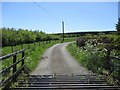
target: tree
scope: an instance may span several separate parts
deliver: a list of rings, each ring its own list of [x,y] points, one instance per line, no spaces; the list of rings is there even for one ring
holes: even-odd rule
[[[57,36],[53,35],[49,35],[44,33],[44,32],[36,30],[37,31],[32,31],[25,29],[26,30],[22,29],[17,30],[14,28],[8,28],[2,27],[4,28],[0,28],[0,36],[3,36],[1,37],[0,38],[1,39],[2,37],[2,44],[3,48],[5,46],[17,45],[27,43],[32,43],[38,41],[53,40],[60,39],[58,35]],[[1,34],[2,32],[2,35]]]
[[[120,19],[119,17],[118,22],[116,25],[116,29],[119,35],[120,33]]]

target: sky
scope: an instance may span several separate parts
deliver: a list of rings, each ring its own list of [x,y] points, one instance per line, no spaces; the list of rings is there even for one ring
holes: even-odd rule
[[[19,29],[19,28],[33,30],[42,30],[43,32],[50,33],[61,33],[62,31],[61,22],[64,21],[65,25],[65,32],[77,32],[96,31],[104,31],[115,30],[115,24],[117,23],[118,19],[118,3],[116,2],[36,2],[38,3],[30,2],[2,2],[2,27],[7,27]]]
[[[120,0],[118,3],[118,18],[120,18]]]

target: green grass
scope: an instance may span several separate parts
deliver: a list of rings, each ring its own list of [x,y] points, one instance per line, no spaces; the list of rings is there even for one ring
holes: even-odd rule
[[[41,42],[39,47],[39,43],[35,43],[35,46],[34,44],[30,44],[30,49],[29,49],[27,44],[24,44],[23,47],[26,48],[25,55],[26,59],[25,57],[25,66],[26,64],[25,69],[26,72],[24,73],[28,73],[28,74],[34,70],[39,62],[41,58],[43,53],[44,53],[46,49],[54,45],[55,44],[60,43],[60,41],[53,41],[49,43],[45,43]],[[12,65],[13,60],[12,60],[13,58],[12,57],[3,61],[2,62],[2,69],[7,67],[11,65]],[[5,55],[11,53],[12,51],[11,47],[5,47],[3,48],[2,49],[2,55]],[[5,80],[12,75],[12,67],[11,69],[7,71],[5,75],[0,78],[1,80]],[[18,46],[14,46],[14,51],[22,50],[21,49],[21,45],[16,45]],[[21,58],[21,54],[18,54],[17,56],[17,60]],[[21,63],[17,64],[17,68],[18,70],[21,66]],[[24,75],[23,73],[22,75]]]
[[[49,43],[48,41],[48,43],[44,42],[45,43],[42,42],[38,43],[40,42],[35,43],[35,46],[34,43],[29,44],[28,46],[28,44],[24,44],[22,45],[24,49],[25,48],[26,48],[25,55],[26,56],[27,56],[25,60],[26,64],[29,63],[31,64],[27,66],[30,68],[30,71],[36,64],[37,63],[36,60],[40,59],[40,58],[45,50],[51,46],[57,43],[58,43],[62,42],[60,40],[58,41],[54,41]],[[14,46],[10,47],[12,46],[3,47],[2,50],[2,55],[0,56],[3,56],[11,53],[22,49],[21,45],[17,45],[15,46]],[[12,58],[13,57],[9,58],[2,62],[2,68],[4,68],[12,64]],[[64,41],[65,42],[73,41],[75,39],[71,38],[65,38]],[[17,59],[21,58],[21,54],[17,55],[18,58]],[[12,51],[12,47],[13,49],[15,51]],[[29,48],[30,45],[30,50]]]
[[[118,85],[119,83],[119,82],[118,78],[114,78],[117,77],[119,77],[119,71],[118,73],[117,69],[115,69],[117,67],[110,67],[113,68],[115,70],[110,73],[108,69],[107,71],[106,68],[105,68],[107,64],[106,63],[105,55],[106,55],[104,51],[102,51],[96,50],[99,48],[97,47],[86,45],[83,47],[85,48],[81,47],[80,48],[76,46],[76,43],[72,43],[68,45],[67,48],[67,49],[74,58],[82,65],[89,70],[90,70],[95,73],[99,75],[104,75],[104,74],[108,76],[107,78],[107,82],[111,85]]]
[[[104,51],[100,51],[96,50],[99,48],[92,46],[87,45],[83,48],[84,47],[80,47],[80,48],[76,46],[76,43],[72,43],[68,45],[67,48],[71,55],[82,65],[89,70],[90,70],[95,73],[99,74],[103,74],[103,72],[107,70],[105,70],[106,65],[105,52]]]
[[[41,42],[39,47],[39,43],[35,43],[35,46],[32,42],[32,44],[28,44],[30,45],[30,50],[27,44],[23,44],[23,48],[26,48],[25,55],[26,56],[25,61],[26,67],[30,68],[28,69],[32,71],[32,69],[33,71],[36,66],[42,55],[46,49],[57,43],[60,43],[60,41],[52,41],[54,42],[46,43]],[[7,54],[12,53],[12,50],[10,46],[6,47],[3,47],[2,50],[2,56]],[[12,57],[8,59],[3,61],[2,64],[2,68],[8,67],[8,66],[12,64]],[[16,51],[23,49],[21,47],[21,46],[22,45],[18,45],[13,47],[15,52]],[[21,54],[18,54],[17,57],[17,59],[20,59],[21,58]]]
[[[46,49],[52,46],[57,43],[60,43],[60,41],[56,41],[58,42],[52,42],[47,44],[43,44],[40,46],[36,46],[36,47],[31,49],[25,52],[28,52],[26,56],[27,56],[25,61],[26,65],[29,69],[29,70],[33,71],[35,69],[41,58]]]
[[[22,73],[19,78],[20,79],[26,78],[25,76],[26,74],[30,74],[37,66],[37,65],[39,62],[42,56],[45,51],[45,50],[54,45],[58,43],[61,43],[61,40],[57,41],[53,41],[49,43],[48,41],[48,43],[44,42],[43,44],[43,42],[39,43],[40,42],[35,43],[35,46],[34,43],[28,44],[23,44],[23,48],[26,48],[25,55],[26,59],[25,57],[25,63],[26,67],[25,68],[25,72]],[[7,67],[11,65],[12,65],[13,60],[12,60],[13,58],[12,57],[7,59],[3,61],[2,62],[2,69]],[[13,52],[11,48],[11,47],[12,46],[6,46],[8,47],[3,47],[2,50],[2,56],[6,55]],[[12,69],[10,69],[6,74],[4,77],[3,75],[1,79],[4,80],[10,76],[12,75]],[[19,45],[15,46],[12,47],[14,49],[14,52],[22,49],[21,46],[22,45]],[[69,42],[74,40],[73,38],[67,39],[65,38],[64,42]],[[17,56],[17,60],[21,58],[21,54],[18,54]],[[18,65],[17,63],[17,68],[20,68],[21,67],[21,63],[19,63]],[[30,49],[29,46],[29,45],[30,45]],[[13,85],[14,87],[14,84]]]
[[[35,43],[35,46],[34,43],[32,43],[28,45],[29,44],[24,44],[22,45],[24,49],[25,48],[26,49],[25,54],[26,57],[25,62],[26,66],[31,70],[33,70],[41,57],[44,51],[48,48],[57,43],[59,43],[62,41],[60,40],[58,41],[53,41],[49,43],[48,41],[48,43],[44,42],[45,43],[41,42],[39,43],[40,42]],[[11,53],[22,49],[21,45],[17,45],[15,46],[14,46],[10,47],[12,46],[3,47],[2,50],[2,55],[0,56],[3,56]],[[12,63],[12,58],[13,57],[9,58],[3,61],[2,64],[2,68],[5,68],[11,65]],[[72,38],[66,38],[65,37],[64,42],[69,42],[75,40]],[[20,59],[21,58],[21,54],[18,54],[17,57],[17,59]],[[13,49],[15,51],[12,51],[12,47]],[[30,49],[29,47],[30,45]]]

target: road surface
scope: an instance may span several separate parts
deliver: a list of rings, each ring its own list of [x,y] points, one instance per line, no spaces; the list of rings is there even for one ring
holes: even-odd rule
[[[87,70],[74,59],[69,53],[66,49],[66,46],[70,43],[59,43],[61,44],[57,44],[53,46],[46,50],[46,52],[44,53],[42,58],[39,63],[37,67],[34,71],[34,72],[31,73],[31,75],[48,75],[52,74],[61,75],[74,75],[72,74],[76,75],[81,74],[79,75],[84,74],[91,74],[91,72]]]

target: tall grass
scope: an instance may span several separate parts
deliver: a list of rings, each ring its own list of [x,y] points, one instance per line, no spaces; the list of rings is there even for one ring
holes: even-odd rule
[[[25,62],[26,66],[30,71],[34,70],[34,69],[38,63],[38,62],[42,56],[42,55],[45,51],[46,49],[57,43],[61,43],[61,40],[56,40],[55,42],[55,40],[50,42],[49,41],[45,42],[47,41],[43,42],[39,42],[28,44],[19,45],[13,46],[7,46],[2,48],[2,55],[0,56],[3,56],[11,53],[22,49],[25,48],[26,49],[25,53],[26,59],[25,57]],[[2,64],[2,68],[5,68],[11,65],[12,63],[12,58],[13,57],[9,58],[3,61]],[[66,38],[65,37],[64,42],[69,42],[74,40],[74,38]],[[18,54],[17,56],[17,60],[21,58],[21,54]],[[18,66],[20,66],[19,64]]]
[[[67,48],[71,55],[75,57],[77,61],[81,64],[86,68],[93,71],[94,72],[99,72],[98,69],[100,70],[101,69],[104,67],[105,67],[105,61],[103,57],[104,57],[104,53],[100,51],[98,52],[92,49],[94,48],[89,46],[85,48],[87,48],[85,51],[84,48],[80,47],[82,48],[77,47],[76,44],[77,43],[72,43],[68,45]]]
[[[39,61],[42,56],[42,55],[46,49],[57,43],[60,43],[60,41],[54,41],[50,42],[46,42],[48,43],[44,42],[45,43],[41,42],[41,43],[38,42],[34,44],[35,43],[29,44],[30,45],[30,49],[28,45],[28,44],[23,44],[23,48],[26,48],[25,55],[26,59],[25,57],[25,62],[26,66],[30,71],[34,70]],[[8,59],[3,61],[2,64],[2,68],[5,68],[12,64],[12,57]],[[10,46],[8,47],[6,47],[2,48],[2,56],[13,52]],[[18,45],[13,47],[15,52],[16,51],[23,49],[21,47],[21,46],[22,45]],[[20,59],[21,58],[21,54],[18,54],[17,57],[17,59]],[[20,66],[19,64],[18,66]]]
[[[30,49],[29,47],[26,43],[25,45],[24,43],[23,48],[26,48],[25,55],[26,59],[25,57],[25,72],[23,72],[21,76],[20,75],[20,79],[21,77],[23,78],[27,78],[22,76],[25,76],[23,75],[29,74],[35,69],[41,58],[43,53],[45,52],[45,50],[55,44],[60,43],[60,41],[54,41],[50,42],[46,42],[48,43],[44,42],[45,43],[41,42],[41,43],[30,44]],[[12,57],[6,60],[2,61],[2,69],[6,68],[11,65],[12,65],[13,61],[12,59],[14,58]],[[1,76],[3,77],[0,77],[0,79],[4,81],[5,80],[12,75],[12,67],[11,69],[4,73],[5,74]],[[5,55],[11,53],[12,51],[11,47],[9,46],[10,47],[6,47],[2,48],[2,55]],[[16,45],[18,46],[14,46],[14,51],[22,50],[21,49],[21,45]],[[17,56],[17,60],[19,60],[21,58],[21,54],[18,54]],[[17,68],[18,70],[21,66],[21,63],[17,64]]]
[[[25,57],[25,63],[26,67],[25,68],[25,72],[22,73],[18,79],[21,79],[19,80],[27,78],[26,75],[29,74],[35,69],[41,58],[46,49],[54,45],[54,44],[61,43],[61,40],[57,40],[56,42],[55,40],[50,42],[49,41],[47,42],[42,42],[32,43],[28,45],[28,44],[18,45],[13,47],[9,46],[5,47],[2,48],[2,56],[6,55],[13,52],[20,50],[23,48],[26,48],[25,55],[26,59]],[[3,61],[2,64],[2,69],[7,67],[11,65],[12,65],[13,60],[12,60],[13,58],[12,57],[8,59]],[[2,80],[4,80],[12,75],[12,69],[8,71],[7,71],[5,76],[2,77]],[[64,42],[74,41],[72,40],[74,40],[73,38],[71,39],[72,38],[67,39],[65,38]],[[19,60],[21,58],[21,54],[18,54],[17,56],[17,60]],[[21,63],[17,65],[17,67],[18,69],[21,65]],[[12,47],[13,49],[15,51],[12,51]],[[14,87],[14,84],[11,85]]]
[[[94,71],[92,72],[96,73],[100,75],[104,75],[103,74],[107,75],[107,79],[106,77],[108,83],[112,85],[116,85],[120,84],[119,79],[119,74],[120,76],[119,72],[119,68],[114,66],[111,66],[111,68],[112,72],[111,72],[107,69],[106,68],[107,63],[106,60],[107,62],[106,57],[106,52],[105,54],[104,50],[100,50],[96,47],[91,45],[86,45],[83,47],[78,47],[77,48],[76,43],[72,43],[68,45],[67,48],[71,55],[82,65],[89,70]],[[117,64],[119,64],[118,61]],[[112,60],[113,62],[113,59]]]

